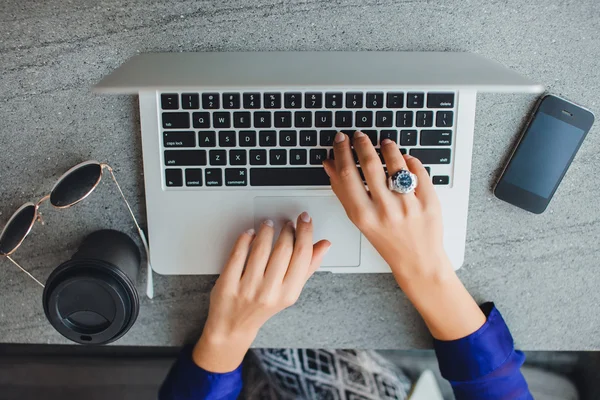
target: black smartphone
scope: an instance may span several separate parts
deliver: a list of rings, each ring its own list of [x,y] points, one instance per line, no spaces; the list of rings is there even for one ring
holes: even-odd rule
[[[551,95],[546,95],[539,102],[518,144],[494,189],[495,196],[502,200],[531,212],[539,214],[545,210],[594,121],[594,116],[590,111],[567,100]]]

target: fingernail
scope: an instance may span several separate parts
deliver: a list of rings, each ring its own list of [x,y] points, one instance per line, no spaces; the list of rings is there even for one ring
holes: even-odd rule
[[[383,145],[385,145],[392,142],[390,139],[386,138],[382,140],[381,143]]]
[[[404,157],[406,159],[410,159],[414,158],[414,157],[408,154],[405,154]]]
[[[355,131],[354,135],[356,138],[361,137],[366,135],[362,132],[357,130],[358,131]]]
[[[293,229],[295,229],[295,226],[293,221],[288,221],[286,225]]]
[[[251,235],[249,236],[254,236],[256,232],[255,233],[255,229],[251,228],[252,229],[248,229],[246,232],[246,234]]]
[[[271,227],[275,226],[274,225],[274,222],[272,220],[268,219],[263,222],[263,223],[268,226]]]
[[[324,254],[327,254],[331,247],[331,243],[326,249],[324,252]]]
[[[341,132],[338,132],[335,137],[334,139],[335,143],[340,143],[344,141],[346,137],[346,135]]]
[[[300,219],[304,222],[306,223],[310,222],[311,219],[308,213],[306,212],[302,212],[300,215]]]

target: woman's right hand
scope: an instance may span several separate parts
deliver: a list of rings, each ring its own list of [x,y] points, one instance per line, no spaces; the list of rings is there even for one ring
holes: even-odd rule
[[[329,160],[324,163],[326,171],[330,177],[332,189],[341,202],[349,218],[360,230],[390,266],[399,284],[403,286],[405,280],[418,276],[431,277],[453,270],[443,248],[443,230],[440,204],[428,173],[417,158],[401,154],[396,143],[386,138],[381,145],[381,152],[385,160],[388,171],[394,173],[402,169],[407,169],[417,175],[418,185],[414,194],[399,194],[389,190],[385,173],[379,157],[369,138],[361,132],[356,132],[353,141],[369,190],[366,190],[355,164],[348,137],[340,132],[336,135],[334,144],[335,160]]]
[[[378,155],[369,138],[361,132],[356,132],[352,141],[368,186],[367,191],[354,160],[349,138],[341,132],[336,135],[334,146],[334,160],[325,160],[324,167],[330,178],[332,189],[341,202],[349,217],[389,265],[399,285],[422,316],[434,337],[440,340],[453,340],[464,337],[476,331],[485,323],[485,316],[457,277],[443,247],[443,233],[441,207],[428,173],[417,158],[401,154],[397,144],[390,140],[381,141],[381,149],[388,171],[392,174],[402,169],[407,169],[417,175],[418,185],[414,193],[400,194],[389,190],[385,173]]]

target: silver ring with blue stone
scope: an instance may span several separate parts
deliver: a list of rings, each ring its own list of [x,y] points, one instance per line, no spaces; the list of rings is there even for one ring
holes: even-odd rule
[[[405,169],[401,169],[401,170],[392,175],[388,179],[388,188],[392,191],[403,194],[413,193],[418,184],[417,176],[409,171]]]

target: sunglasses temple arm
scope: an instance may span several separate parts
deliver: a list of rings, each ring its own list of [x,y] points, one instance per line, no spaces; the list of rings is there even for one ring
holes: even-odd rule
[[[154,296],[154,289],[153,282],[152,267],[150,261],[150,252],[149,247],[146,236],[143,231],[139,225],[135,216],[128,202],[125,197],[123,192],[112,170],[112,168],[108,168],[113,181],[114,181],[119,192],[122,198],[125,203],[130,214],[138,231],[139,235],[144,247],[146,253],[147,263],[147,284],[146,293],[148,298],[152,299]]]
[[[7,258],[16,266],[23,272],[26,274],[43,288],[45,288],[45,285],[43,284],[31,274],[22,267],[14,260],[13,260],[11,256],[6,255]]]

